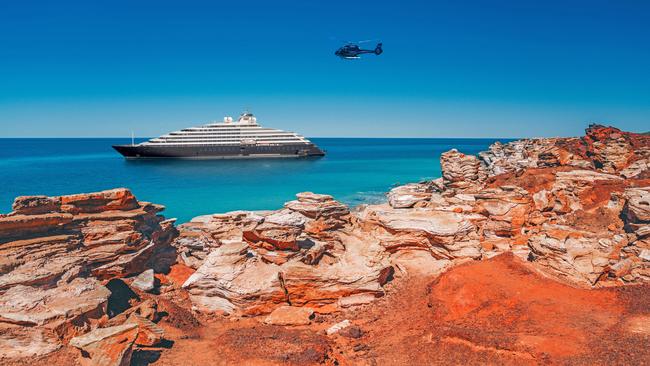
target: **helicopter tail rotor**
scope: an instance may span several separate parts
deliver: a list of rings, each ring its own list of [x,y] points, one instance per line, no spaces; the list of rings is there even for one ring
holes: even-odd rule
[[[378,43],[374,51],[374,52],[376,55],[380,55],[382,52],[383,54],[382,43]]]

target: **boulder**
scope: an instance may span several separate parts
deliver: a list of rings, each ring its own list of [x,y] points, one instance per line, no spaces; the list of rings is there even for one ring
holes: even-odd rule
[[[628,244],[626,236],[618,234],[613,236],[609,233],[592,232],[580,230],[567,226],[544,224],[540,233],[533,236],[529,239],[528,244],[535,256],[535,262],[549,272],[570,282],[588,287],[595,285],[602,278],[600,277],[619,261],[618,256],[613,255],[616,250]]]
[[[133,345],[138,335],[138,325],[134,323],[128,323],[118,326],[103,328],[98,328],[82,336],[76,337],[71,339],[69,344],[81,350],[80,362],[82,365],[103,366],[126,366],[130,365]]]
[[[264,259],[256,250],[244,242],[224,244],[210,254],[203,264],[183,285],[188,291],[195,307],[200,311],[253,314],[269,314],[277,305],[290,303],[296,306],[308,306],[322,312],[335,311],[338,298],[360,293],[369,294],[373,299],[383,294],[382,285],[383,270],[387,267],[382,258],[377,242],[365,243],[355,237],[346,237],[343,241],[347,250],[334,254],[326,264],[322,261],[315,264],[309,264],[301,261],[299,255],[306,255],[310,249],[301,249],[298,255],[279,265]]]
[[[361,214],[360,219],[367,230],[371,231],[371,235],[379,239],[381,245],[390,253],[405,250],[423,250],[431,252],[435,259],[450,259],[463,257],[478,258],[481,254],[479,238],[476,224],[474,223],[475,215],[426,208],[412,209],[406,212],[381,206],[372,206],[365,209]]]
[[[140,274],[135,278],[131,284],[131,286],[141,291],[148,292],[153,290],[155,286],[155,282],[154,271],[153,269],[148,269]]]
[[[286,296],[281,283],[279,266],[272,263],[266,263],[258,257],[248,255],[249,247],[246,243],[241,241],[224,244],[210,253],[202,265],[187,280],[182,287],[188,290],[193,304],[197,310],[205,312],[221,312],[229,314],[239,310],[249,313],[269,313],[277,304],[286,303]]]
[[[414,183],[400,186],[391,189],[387,196],[390,206],[394,208],[411,208],[417,206],[419,207],[424,206],[429,202],[432,196],[433,188],[430,184],[424,183]]]
[[[207,256],[213,249],[217,248],[224,242],[241,240],[243,231],[251,231],[260,223],[264,220],[265,212],[238,211],[228,212],[229,213],[200,216],[193,219],[188,223],[180,225],[179,229],[180,233],[179,237],[173,241],[173,245],[177,248],[180,258],[185,265],[190,267],[196,269],[201,265]]]
[[[164,330],[159,326],[155,323],[143,316],[139,315],[135,313],[132,313],[124,324],[130,324],[132,323],[137,325],[138,333],[134,344],[141,346],[154,346],[160,343],[164,338]]]

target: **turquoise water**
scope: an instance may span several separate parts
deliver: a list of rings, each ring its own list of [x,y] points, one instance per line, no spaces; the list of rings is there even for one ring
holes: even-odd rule
[[[198,215],[242,209],[249,210],[276,209],[302,191],[333,194],[337,199],[350,205],[378,202],[384,199],[384,195],[393,185],[440,177],[439,154],[452,148],[473,154],[486,149],[496,139],[367,139],[315,138],[311,139],[328,153],[325,157],[306,160],[150,160],[128,161],[112,150],[111,145],[131,142],[124,139],[0,139],[0,212],[9,212],[15,195],[57,195],[95,191],[119,187],[129,187],[139,199],[166,205],[165,216],[178,218],[180,222],[185,222]]]

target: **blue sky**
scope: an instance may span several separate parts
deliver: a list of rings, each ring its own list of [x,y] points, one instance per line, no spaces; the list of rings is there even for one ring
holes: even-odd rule
[[[510,137],[580,135],[589,122],[600,122],[633,131],[650,130],[650,1],[496,1],[228,1],[37,1],[23,0],[0,2],[0,137],[128,136],[133,129],[138,136],[150,136],[240,113],[245,108],[252,110],[263,124],[296,131],[308,136],[429,137]],[[332,54],[345,40],[382,39],[385,53],[355,61],[340,60]]]

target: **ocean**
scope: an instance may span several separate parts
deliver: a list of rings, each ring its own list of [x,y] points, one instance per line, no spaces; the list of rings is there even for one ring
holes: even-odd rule
[[[312,138],[314,142],[327,152],[326,157],[300,160],[288,159],[245,160],[124,160],[110,145],[130,143],[130,139],[112,138],[89,138],[85,139],[0,139],[0,213],[9,213],[14,197],[22,195],[58,195],[96,191],[120,187],[130,188],[139,200],[157,203],[166,206],[165,216],[187,222],[194,216],[238,210],[264,210],[281,208],[284,202],[294,199],[296,193],[306,191],[331,194],[337,199],[351,206],[385,200],[385,193],[395,185],[436,178],[441,175],[439,159],[442,152],[455,148],[465,153],[474,154],[487,148],[495,139]]]

